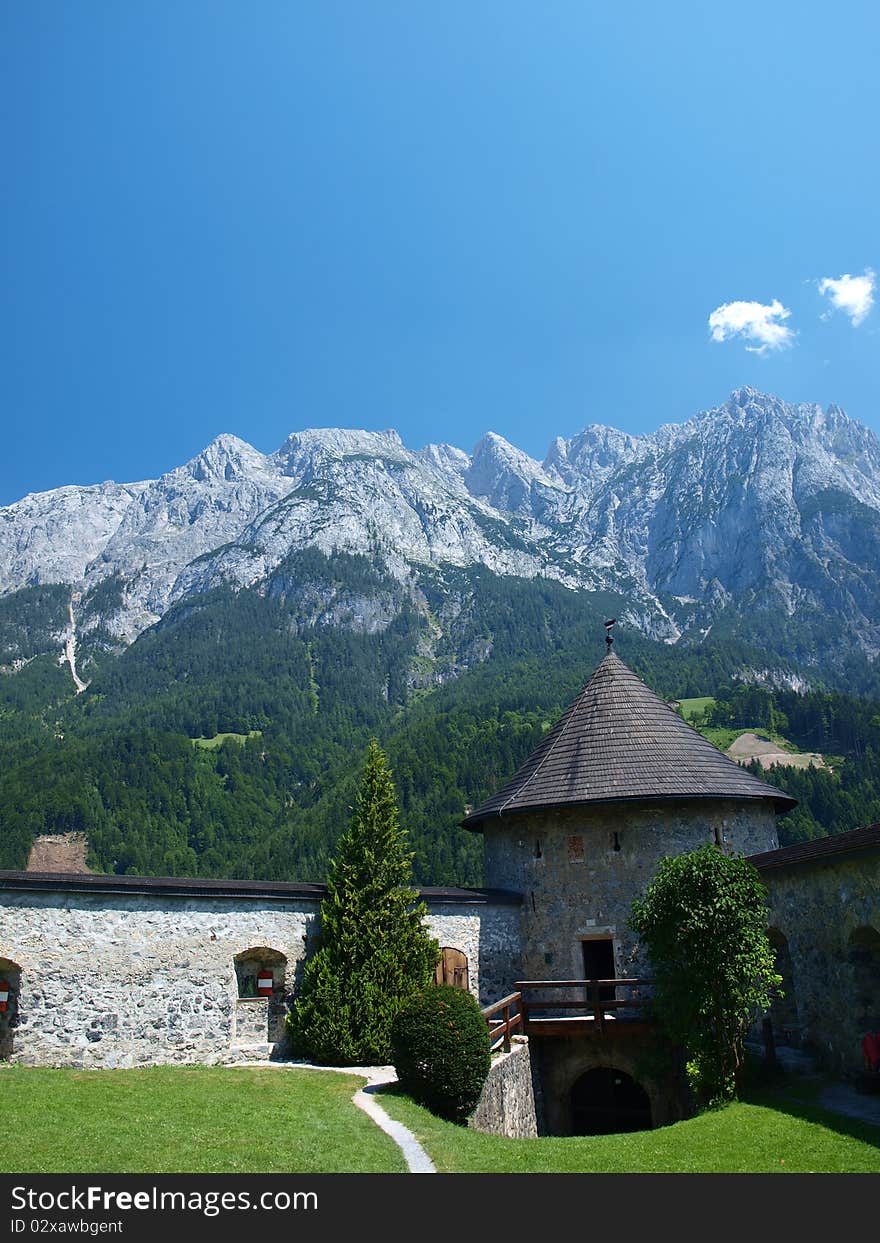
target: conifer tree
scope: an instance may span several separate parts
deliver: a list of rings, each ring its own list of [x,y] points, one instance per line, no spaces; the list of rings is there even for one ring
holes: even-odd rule
[[[321,927],[316,951],[305,966],[302,988],[288,1019],[295,1049],[300,1054],[320,1064],[387,1064],[391,1055],[389,1039],[391,1023],[403,1003],[430,982],[439,957],[439,947],[423,927],[426,908],[411,885],[412,860],[400,822],[392,776],[384,754],[375,740],[371,742],[350,826],[340,840],[328,874],[327,893],[321,908]]]

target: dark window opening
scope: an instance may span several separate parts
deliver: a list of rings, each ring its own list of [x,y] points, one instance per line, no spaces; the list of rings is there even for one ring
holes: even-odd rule
[[[542,845],[540,839],[536,839],[535,844],[534,855],[535,859],[541,859],[543,853],[542,849]]]
[[[613,837],[613,850],[618,853],[621,850],[620,837],[618,832],[614,832]]]

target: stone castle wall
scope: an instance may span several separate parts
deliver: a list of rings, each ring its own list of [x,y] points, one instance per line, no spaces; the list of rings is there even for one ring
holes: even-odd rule
[[[866,1032],[880,1032],[880,851],[836,855],[781,868],[766,869],[761,875],[770,892],[770,926],[784,937],[789,951],[785,984],[787,1009],[795,1020],[792,1032],[776,1032],[777,1039],[790,1039],[816,1052],[827,1067],[837,1073],[856,1074],[863,1068],[861,1041]]]
[[[284,996],[295,992],[303,965],[318,926],[319,901],[312,898],[231,897],[19,890],[6,885],[0,891],[0,974],[10,975],[15,995],[8,1014],[0,1017],[0,1054],[26,1064],[85,1067],[125,1067],[158,1063],[218,1063],[245,1056],[267,1056],[283,1035]],[[460,949],[468,956],[470,987],[486,1003],[496,998],[518,929],[517,907],[476,902],[436,903],[426,923],[442,945]],[[240,998],[234,959],[252,949],[269,949],[286,958],[272,998]]]
[[[626,927],[631,905],[655,875],[660,859],[718,840],[733,851],[749,854],[774,849],[778,846],[773,809],[766,801],[684,801],[651,805],[622,803],[521,814],[484,825],[486,885],[522,892],[522,978],[582,979],[584,970],[581,943],[584,939],[611,937],[614,943],[615,972],[618,977],[647,974],[647,964],[636,958],[636,940]]]
[[[483,1007],[492,1004],[511,991],[510,981],[517,978],[520,967],[519,939],[520,935],[520,913],[518,905],[508,905],[464,907],[460,904],[431,902],[426,923],[431,935],[437,939],[441,947],[460,949],[468,958],[468,986]]]

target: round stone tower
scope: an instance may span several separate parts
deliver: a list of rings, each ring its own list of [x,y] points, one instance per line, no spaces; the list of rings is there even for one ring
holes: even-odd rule
[[[747,855],[777,848],[775,816],[795,805],[794,799],[756,778],[721,753],[648,688],[608,646],[608,652],[576,699],[511,780],[463,821],[464,827],[484,833],[485,885],[522,893],[522,979],[612,979],[647,974],[647,963],[637,960],[635,939],[627,925],[631,904],[653,878],[661,859],[710,843]]]

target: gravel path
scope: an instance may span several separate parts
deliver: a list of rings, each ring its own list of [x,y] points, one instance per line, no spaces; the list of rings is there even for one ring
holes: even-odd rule
[[[394,1141],[402,1152],[410,1173],[437,1173],[435,1166],[412,1132],[402,1124],[392,1119],[373,1096],[377,1090],[397,1082],[396,1072],[392,1066],[375,1067],[353,1066],[344,1067],[324,1066],[303,1062],[275,1062],[255,1061],[230,1063],[231,1067],[269,1067],[280,1070],[289,1069],[301,1069],[329,1071],[357,1076],[367,1079],[367,1083],[354,1094],[351,1101],[360,1109]]]

